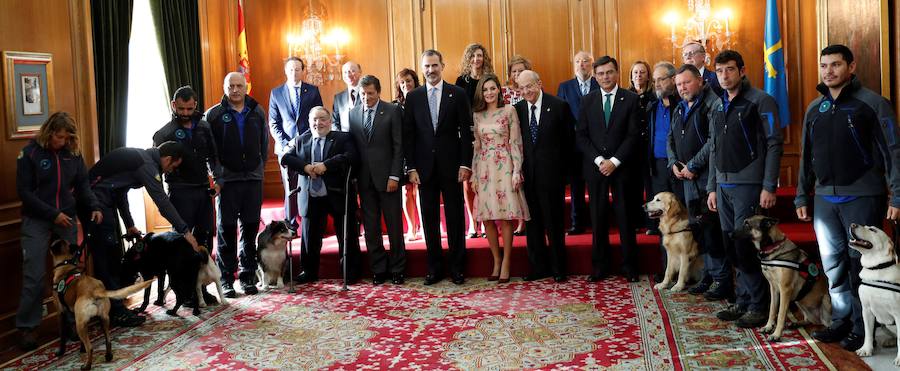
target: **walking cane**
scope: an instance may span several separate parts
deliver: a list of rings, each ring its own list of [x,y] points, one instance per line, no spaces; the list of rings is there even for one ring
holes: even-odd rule
[[[352,171],[352,164],[348,164],[347,174],[346,176],[344,192],[345,192],[345,200],[344,211],[342,220],[343,226],[342,240],[343,240],[342,258],[343,284],[341,291],[348,291],[348,275],[347,258],[348,242],[347,238],[348,232],[348,220],[349,198],[350,191],[349,188],[350,178]]]
[[[294,277],[292,271],[292,247],[294,238],[291,238],[288,242],[287,246],[288,248],[288,254],[287,258],[289,267],[289,287],[287,293],[291,294],[295,293],[294,281]],[[290,197],[297,193],[301,190],[301,186],[299,184],[296,188],[291,191],[288,195],[288,202],[290,202]]]

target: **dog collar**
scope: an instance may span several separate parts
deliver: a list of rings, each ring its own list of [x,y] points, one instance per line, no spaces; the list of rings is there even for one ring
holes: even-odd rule
[[[895,283],[891,282],[876,280],[862,280],[861,285],[887,290],[895,292],[900,293],[900,284]]]
[[[864,267],[862,268],[873,270],[878,270],[888,268],[893,266],[896,265],[896,261],[890,260],[892,261],[887,261],[876,265],[872,267]]]
[[[776,242],[771,245],[761,248],[759,254],[762,257],[770,254],[775,250],[779,248],[784,244],[787,239],[783,239],[777,242]]]
[[[79,260],[76,256],[72,258],[68,259],[61,262],[55,265],[54,268],[56,268],[67,265],[72,265],[77,266],[79,262]]]
[[[689,227],[686,228],[681,230],[667,233],[664,234],[668,235],[677,234],[679,233],[690,232],[694,231]]]

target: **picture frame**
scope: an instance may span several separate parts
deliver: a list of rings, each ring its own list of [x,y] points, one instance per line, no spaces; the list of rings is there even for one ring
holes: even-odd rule
[[[886,97],[890,97],[891,86],[890,73],[889,29],[888,14],[889,7],[888,0],[817,0],[818,32],[819,51],[830,44],[843,44],[850,48],[853,53],[857,65],[856,74],[862,85]],[[855,10],[852,12],[841,11],[850,8]]]
[[[32,138],[45,120],[49,117],[55,106],[53,82],[52,54],[47,53],[12,51],[3,51],[4,91],[7,115],[6,119],[8,139]]]

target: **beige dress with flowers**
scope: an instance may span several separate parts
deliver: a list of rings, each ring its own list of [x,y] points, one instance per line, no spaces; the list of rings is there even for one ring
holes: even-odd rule
[[[522,187],[515,189],[515,182],[521,183],[521,171],[523,156],[523,145],[519,122],[514,106],[506,105],[492,113],[486,111],[474,113],[474,132],[473,187],[476,191],[476,213],[475,217],[477,221],[530,219]]]

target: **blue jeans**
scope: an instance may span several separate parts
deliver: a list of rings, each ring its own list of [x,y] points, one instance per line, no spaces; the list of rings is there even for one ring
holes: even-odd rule
[[[864,332],[858,289],[860,284],[859,275],[861,269],[859,252],[848,247],[848,229],[851,223],[880,227],[886,211],[886,199],[882,196],[860,197],[855,200],[843,203],[832,203],[816,195],[814,202],[813,223],[825,272],[829,282],[829,292],[832,303],[832,327],[838,327],[852,321],[852,332],[861,336]]]

